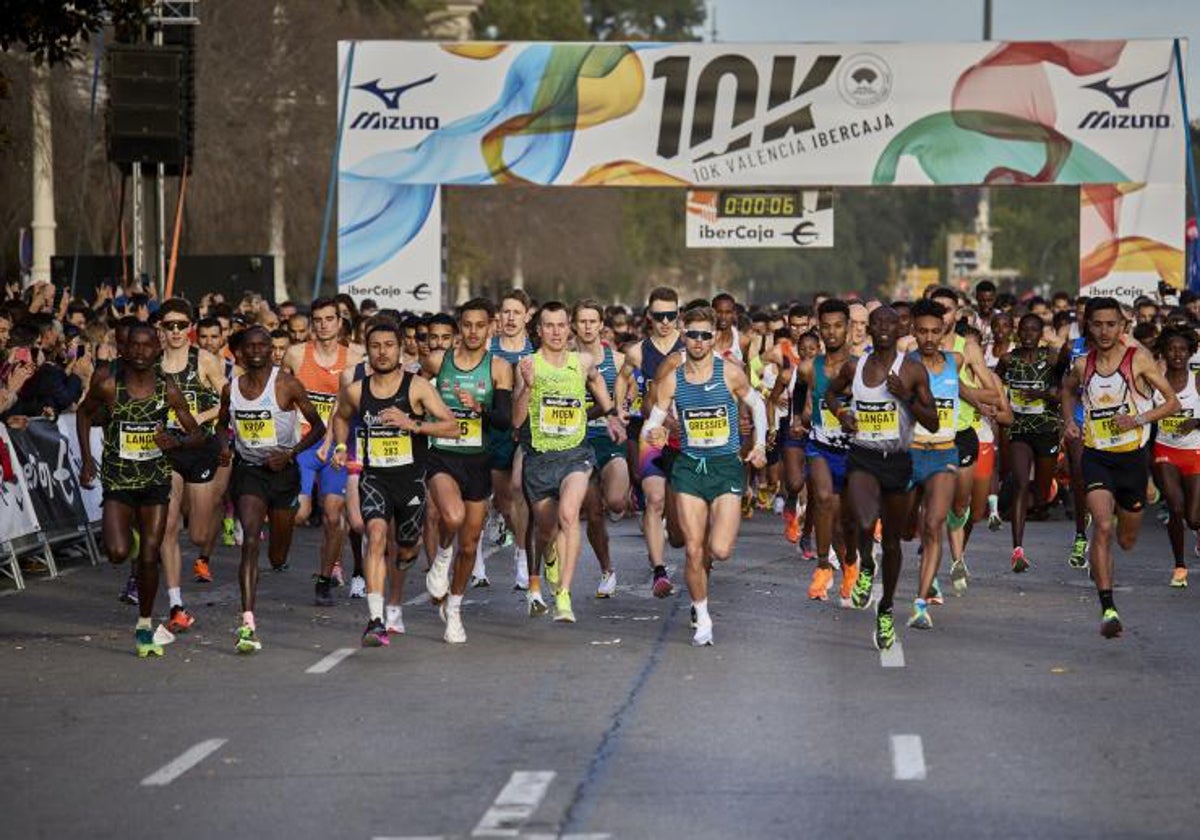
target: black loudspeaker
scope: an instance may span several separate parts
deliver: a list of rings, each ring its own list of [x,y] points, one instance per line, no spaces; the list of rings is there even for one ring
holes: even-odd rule
[[[106,120],[109,161],[123,165],[135,163],[153,164],[162,163],[178,167],[188,154],[190,135],[187,117],[188,98],[184,91],[185,48],[180,46],[159,46],[114,44],[108,48],[106,81],[109,97]]]

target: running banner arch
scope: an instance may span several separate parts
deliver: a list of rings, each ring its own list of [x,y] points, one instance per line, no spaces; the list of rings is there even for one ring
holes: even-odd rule
[[[338,163],[339,291],[401,309],[436,310],[442,305],[441,185],[671,186],[705,188],[725,186],[802,187],[908,185],[1076,185],[1081,191],[1080,286],[1092,295],[1103,291],[1126,299],[1155,289],[1161,280],[1181,288],[1184,279],[1185,130],[1171,40],[918,44],[633,44],[340,42],[339,105],[345,112]]]

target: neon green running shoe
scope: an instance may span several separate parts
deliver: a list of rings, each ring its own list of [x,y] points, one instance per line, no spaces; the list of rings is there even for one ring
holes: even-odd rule
[[[1085,535],[1076,535],[1072,547],[1068,560],[1068,564],[1071,568],[1078,569],[1086,568],[1087,564],[1087,553],[1089,545],[1088,541]]]
[[[1116,638],[1122,634],[1123,630],[1117,611],[1113,608],[1108,608],[1103,611],[1100,631],[1102,636],[1109,639]]]
[[[893,615],[889,612],[881,612],[877,614],[876,627],[874,635],[874,643],[876,648],[881,651],[891,649],[896,640],[896,636]]]
[[[137,628],[135,631],[135,645],[136,653],[139,658],[146,658],[150,656],[163,656],[163,647],[155,641],[153,630],[148,628]]]
[[[556,593],[556,612],[554,617],[554,621],[561,622],[575,623],[576,618],[572,608],[571,597],[569,592],[565,590],[561,590]]]
[[[224,517],[222,523],[222,544],[225,546],[234,546],[236,542],[235,533],[235,522],[233,518],[229,517]]]
[[[550,584],[552,592],[557,592],[559,584],[561,579],[559,559],[557,553],[556,545],[553,544],[548,547],[544,562],[545,570],[544,574],[545,580]]]
[[[257,639],[255,629],[247,625],[243,625],[238,629],[236,634],[237,638],[236,647],[237,652],[241,654],[250,654],[261,650],[262,646],[261,642]]]
[[[864,609],[869,606],[872,596],[873,573],[861,568],[851,594],[851,604],[856,609]]]

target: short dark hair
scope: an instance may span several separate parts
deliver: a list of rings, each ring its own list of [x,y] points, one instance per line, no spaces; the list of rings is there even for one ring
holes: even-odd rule
[[[440,312],[430,315],[426,323],[428,328],[437,325],[448,326],[454,332],[458,332],[458,325],[456,319],[445,313]]]
[[[375,334],[379,332],[388,332],[394,334],[398,342],[402,339],[399,328],[394,322],[389,319],[375,321],[367,331],[364,340],[369,342],[370,338]]]
[[[541,323],[542,317],[545,313],[562,312],[567,314],[569,321],[570,314],[566,304],[561,301],[555,300],[550,300],[541,305],[538,312],[538,323]]]
[[[713,297],[710,304],[714,309],[720,301],[728,301],[736,307],[736,299],[729,292],[721,292]]]
[[[911,317],[913,321],[921,317],[932,317],[942,320],[946,312],[946,308],[931,297],[921,299],[912,304],[910,308]]]
[[[593,298],[583,298],[575,303],[572,307],[571,312],[571,321],[574,322],[578,316],[579,312],[585,309],[590,309],[597,312],[603,322],[604,316],[604,307],[600,302]]]
[[[459,306],[457,316],[460,320],[466,312],[473,311],[484,311],[490,321],[496,313],[496,306],[490,299],[481,297],[471,299]],[[364,300],[364,306],[368,303]]]
[[[1197,337],[1194,329],[1169,327],[1163,330],[1156,340],[1153,348],[1156,356],[1164,358],[1169,342],[1176,339],[1182,340],[1187,343],[1189,357],[1194,356],[1200,346],[1200,341]]]
[[[164,301],[160,306],[157,313],[160,318],[172,313],[184,315],[189,321],[194,320],[193,307],[187,300],[179,297],[172,297]]]
[[[648,299],[647,308],[655,302],[660,301],[678,304],[678,292],[672,287],[661,286],[653,289],[650,293]]]
[[[199,320],[196,325],[197,330],[208,328],[214,328],[221,329],[222,326],[218,318],[214,316],[209,316]]]
[[[318,309],[331,308],[337,310],[337,303],[333,298],[327,297],[318,297],[310,304],[310,313],[315,313]]]
[[[847,302],[838,298],[830,297],[822,302],[818,308],[818,317],[822,317],[828,314],[839,314],[849,320],[850,316],[850,307]]]
[[[805,304],[796,303],[788,308],[787,315],[789,319],[794,317],[801,318],[810,318],[813,313],[812,307]]]
[[[985,279],[978,282],[975,287],[974,291],[978,294],[980,292],[986,292],[997,293],[997,287],[993,281]]]
[[[1123,316],[1120,304],[1115,298],[1108,296],[1090,298],[1087,302],[1085,309],[1085,319],[1090,320],[1096,312],[1110,310],[1114,310]]]
[[[514,300],[520,303],[527,310],[532,308],[533,302],[528,293],[523,289],[514,288],[506,292],[501,298],[501,304],[507,300]]]
[[[713,308],[705,306],[698,306],[687,309],[683,316],[683,322],[685,326],[695,322],[706,321],[712,324],[716,325],[716,316]]]
[[[273,340],[279,338],[287,339],[290,343],[290,334],[285,330],[281,328],[276,328],[270,332],[270,336]]]
[[[957,309],[959,305],[959,298],[957,293],[951,288],[944,286],[937,286],[932,288],[926,297],[929,300],[947,299],[954,302],[954,307]]]

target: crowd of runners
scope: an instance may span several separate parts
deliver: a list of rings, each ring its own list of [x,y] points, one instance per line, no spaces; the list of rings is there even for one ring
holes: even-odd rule
[[[715,627],[707,604],[711,572],[734,556],[740,522],[756,515],[781,515],[782,538],[813,563],[808,598],[864,611],[874,603],[873,643],[885,650],[897,641],[894,597],[902,572],[902,541],[917,544],[916,592],[907,626],[932,629],[944,553],[955,593],[968,592],[971,529],[1011,527],[1011,572],[1026,573],[1034,563],[1065,562],[1095,582],[1105,638],[1123,632],[1114,601],[1114,542],[1132,549],[1147,502],[1161,502],[1175,558],[1169,585],[1186,587],[1185,537],[1200,526],[1200,392],[1197,387],[1200,300],[1186,294],[1172,307],[1144,297],[1128,308],[1107,297],[1014,300],[985,280],[967,295],[935,286],[916,302],[849,301],[819,293],[808,303],[746,309],[729,294],[686,302],[671,288],[655,288],[637,311],[588,299],[535,304],[522,289],[427,317],[363,306],[343,296],[247,313],[170,298],[143,319],[128,314],[114,324],[115,359],[97,363],[76,415],[83,460],[81,483],[103,485],[103,543],[112,562],[134,561],[122,598],[138,606],[136,654],[162,656],[163,646],[195,623],[181,596],[188,548],[193,592],[213,582],[209,561],[218,540],[240,545],[241,618],[234,645],[243,654],[262,649],[255,601],[263,542],[272,572],[314,572],[314,603],[332,607],[342,586],[366,608],[363,646],[383,646],[403,632],[406,575],[416,566],[450,643],[465,643],[463,597],[470,586],[509,585],[525,593],[528,615],[573,623],[580,578],[598,599],[618,592],[607,527],[624,516],[640,519],[651,593],[665,599],[680,585],[667,563],[667,547],[683,548],[682,583],[690,599],[692,644],[712,645]],[[1061,557],[1029,557],[1023,544],[1026,522],[1069,510]],[[321,528],[319,557],[296,557],[290,549],[295,526]],[[488,547],[512,543],[514,563],[501,578],[487,568]],[[162,569],[170,611],[156,630],[152,622]],[[600,568],[578,568],[585,537]],[[89,430],[103,429],[103,451],[92,452]],[[353,571],[342,572],[348,542]]]

